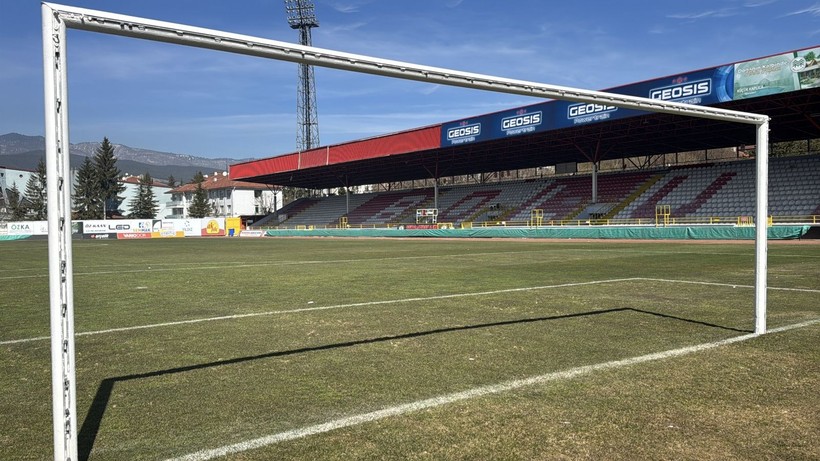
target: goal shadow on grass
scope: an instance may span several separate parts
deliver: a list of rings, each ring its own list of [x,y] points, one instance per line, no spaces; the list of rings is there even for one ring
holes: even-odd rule
[[[242,363],[257,360],[352,347],[404,339],[408,339],[453,332],[559,320],[582,317],[588,317],[611,313],[632,312],[745,334],[754,331],[735,328],[641,309],[624,307],[552,316],[529,318],[441,328],[430,330],[349,341],[343,342],[247,356],[167,369],[108,378],[102,380],[93,399],[78,435],[79,461],[87,461],[89,458],[116,383],[136,380]]]

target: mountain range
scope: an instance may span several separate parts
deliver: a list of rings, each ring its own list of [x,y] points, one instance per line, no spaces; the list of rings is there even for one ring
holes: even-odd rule
[[[113,144],[118,167],[124,174],[139,175],[146,173],[157,179],[166,179],[171,175],[178,181],[188,182],[198,171],[205,174],[227,171],[228,165],[253,159],[208,158],[150,150],[151,149],[135,148],[119,144]],[[45,138],[41,136],[29,136],[16,133],[0,134],[0,166],[30,170],[35,169],[38,162],[45,154]],[[93,156],[100,142],[82,142],[70,145],[70,160],[72,168],[79,168],[85,157]]]

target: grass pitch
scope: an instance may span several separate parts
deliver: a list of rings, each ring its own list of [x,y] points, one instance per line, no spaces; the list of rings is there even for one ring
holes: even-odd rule
[[[753,330],[754,245],[750,244],[592,243],[478,240],[189,239],[138,241],[74,241],[78,413],[81,458],[95,460],[164,460],[314,426],[478,388],[740,336]],[[292,459],[448,459],[819,459],[820,407],[820,325],[814,324],[688,355],[609,369],[428,408],[229,454],[220,459],[247,460]],[[0,438],[0,459],[47,459],[51,457],[50,357],[48,336],[47,250],[44,240],[0,243]],[[771,244],[769,248],[769,327],[774,328],[820,318],[820,245]]]

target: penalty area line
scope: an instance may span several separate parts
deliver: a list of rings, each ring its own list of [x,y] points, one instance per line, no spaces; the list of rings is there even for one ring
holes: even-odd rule
[[[667,283],[674,283],[689,284],[709,286],[714,286],[738,288],[755,288],[755,285],[750,285],[725,283],[698,281],[652,278],[647,278],[641,277],[634,280],[653,281]],[[766,286],[767,290],[780,291],[788,291],[814,293],[820,293],[820,290],[815,289],[801,288],[775,287]]]
[[[527,378],[489,385],[386,408],[375,411],[346,417],[315,425],[269,435],[212,449],[203,450],[165,461],[205,461],[220,457],[264,447],[286,441],[293,440],[402,415],[467,400],[511,391],[526,387],[588,375],[598,371],[627,367],[632,365],[683,356],[756,338],[757,334],[748,334],[718,341],[706,343],[618,360],[589,365]],[[820,323],[820,318],[771,329],[768,333],[777,333],[809,326]]]
[[[170,322],[107,329],[75,333],[75,336],[88,336],[104,334],[183,325],[224,320],[233,320],[254,317],[301,313],[307,312],[382,305],[412,302],[416,302],[467,297],[471,297],[510,293],[582,286],[640,280],[633,278],[624,278],[620,279],[612,279],[539,286],[503,289],[499,290],[441,295],[355,303],[271,311],[200,318]],[[6,345],[48,340],[50,336],[41,336],[21,339],[0,341],[0,345]]]

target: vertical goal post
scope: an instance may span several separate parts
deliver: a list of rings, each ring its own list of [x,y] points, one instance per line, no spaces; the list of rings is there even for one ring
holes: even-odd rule
[[[258,57],[416,81],[534,97],[588,103],[754,125],[756,133],[755,305],[755,334],[766,333],[767,224],[768,192],[768,151],[769,117],[765,115],[595,91],[511,79],[383,59],[173,23],[43,2],[42,13],[45,123],[48,205],[48,255],[50,302],[54,459],[58,461],[77,460],[77,440],[72,245],[71,238],[71,214],[66,32],[68,28],[215,50]]]

